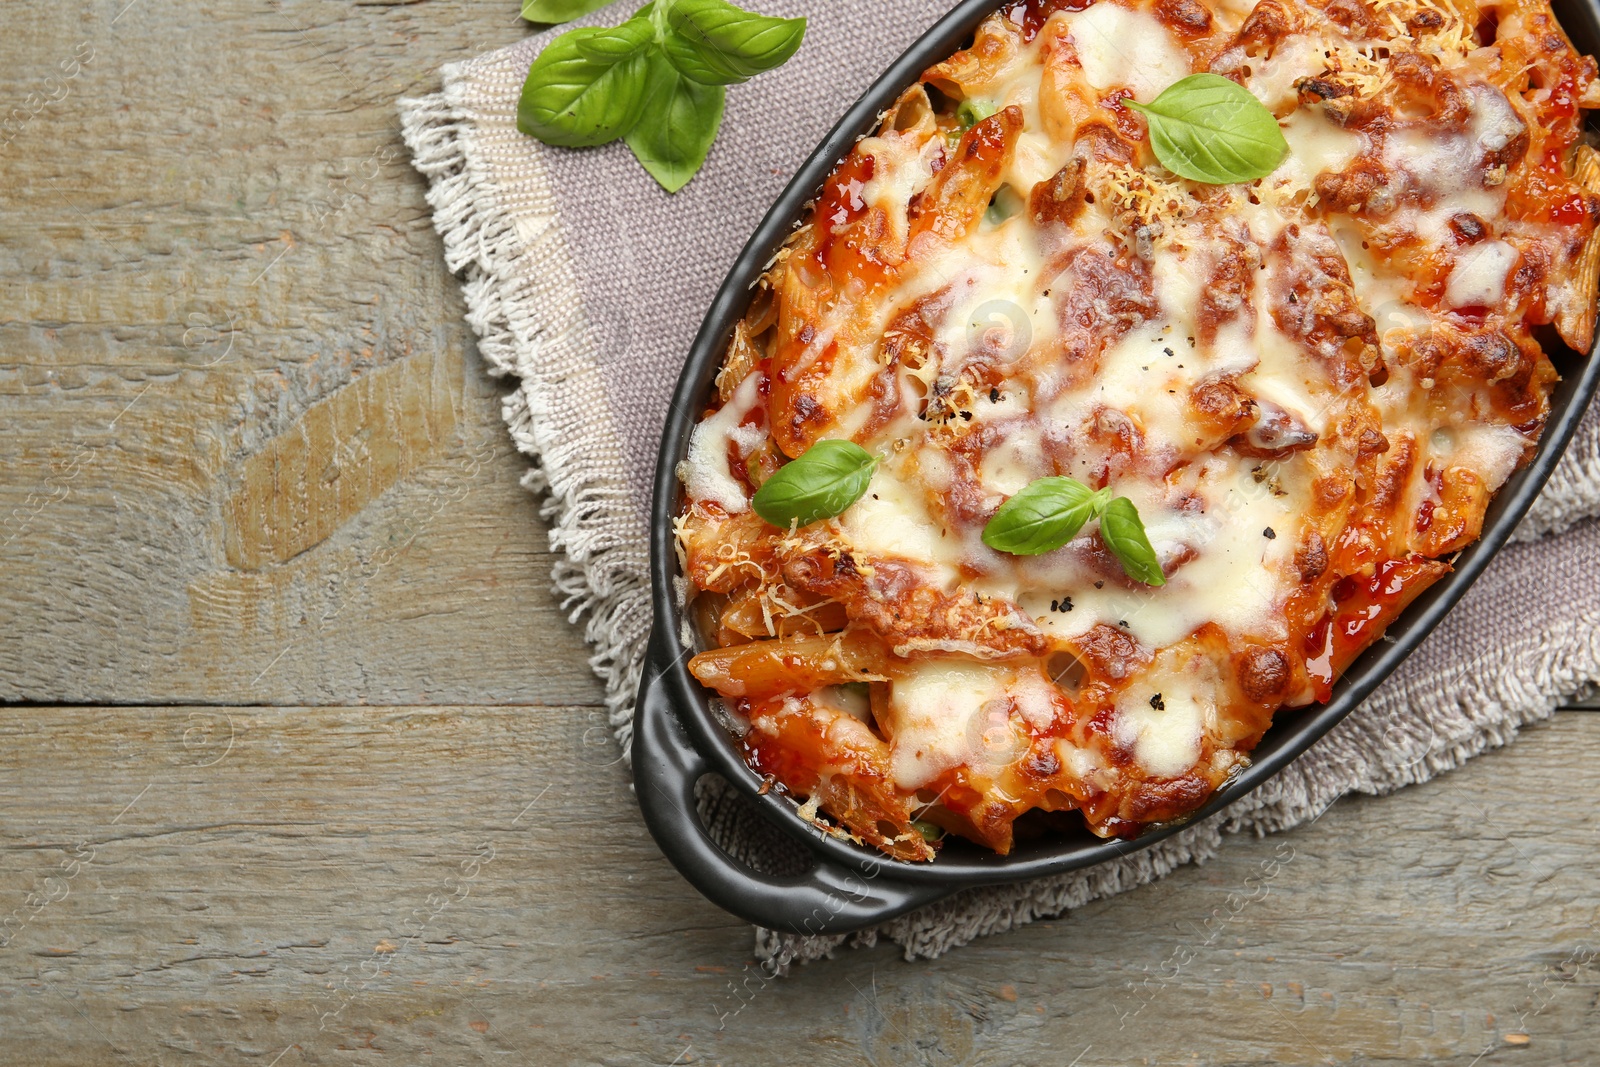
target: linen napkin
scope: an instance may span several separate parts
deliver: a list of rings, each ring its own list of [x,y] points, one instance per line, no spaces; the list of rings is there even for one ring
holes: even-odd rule
[[[516,131],[516,103],[528,67],[553,30],[441,70],[441,92],[400,102],[405,139],[423,176],[449,268],[461,278],[470,323],[491,371],[508,381],[503,413],[514,441],[533,461],[523,484],[541,495],[559,561],[553,579],[590,644],[619,742],[626,747],[650,617],[646,517],[657,442],[679,369],[705,308],[744,241],[800,162],[860,91],[946,9],[933,0],[880,0],[872,4],[756,0],[763,13],[810,18],[804,46],[786,66],[729,90],[722,131],[702,172],[676,196],[662,192],[621,143],[578,152],[545,146]],[[887,936],[902,945],[908,958],[932,957],[961,944],[1136,886],[1215,853],[1227,833],[1278,831],[1307,821],[1345,792],[1383,793],[1431,777],[1508,740],[1600,674],[1600,474],[1600,408],[1589,413],[1568,453],[1518,535],[1442,626],[1365,704],[1285,772],[1227,811],[1122,861],[1029,883],[971,890],[861,934],[808,938],[757,930],[756,954],[774,970]],[[760,868],[781,871],[805,858],[726,785],[703,793],[701,810],[731,853]],[[614,4],[578,24],[616,22],[627,10]]]

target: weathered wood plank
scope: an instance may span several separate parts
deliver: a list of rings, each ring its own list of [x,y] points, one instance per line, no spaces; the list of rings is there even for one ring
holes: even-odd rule
[[[1386,799],[1341,802],[1314,825],[1283,837],[1233,841],[1219,860],[1058,920],[982,941],[938,962],[906,964],[889,948],[849,954],[772,983],[747,970],[749,931],[698,898],[661,859],[639,823],[597,708],[433,708],[423,709],[14,709],[0,716],[0,741],[10,769],[0,781],[1,1011],[6,1059],[33,1064],[342,1063],[362,1049],[377,1062],[958,1064],[1587,1063],[1600,1023],[1593,794],[1600,757],[1600,715],[1568,714],[1457,773]]]
[[[436,1],[417,6],[231,2],[195,7],[109,1],[28,6],[25,29],[0,44],[0,102],[31,101],[4,133],[0,205],[0,485],[0,610],[14,639],[0,643],[0,699],[237,703],[582,703],[599,699],[581,647],[548,590],[551,559],[498,414],[501,385],[486,380],[397,129],[396,97],[431,88],[438,64],[515,37],[517,6]]]

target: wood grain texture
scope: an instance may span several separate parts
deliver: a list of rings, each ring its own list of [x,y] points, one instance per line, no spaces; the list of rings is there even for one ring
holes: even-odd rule
[[[432,1],[410,6],[240,2],[188,3],[29,3],[0,63],[0,101],[17,109],[0,135],[0,222],[0,543],[5,565],[0,607],[18,639],[0,642],[0,698],[151,703],[587,703],[599,698],[581,643],[548,589],[552,560],[498,412],[502,385],[486,380],[398,130],[395,99],[431,88],[437,65],[518,35],[516,5]]]
[[[772,981],[750,966],[750,930],[699,898],[661,857],[638,820],[581,642],[549,590],[546,538],[499,420],[499,385],[485,378],[397,131],[395,99],[435,88],[437,67],[521,37],[515,2],[300,0],[34,0],[9,6],[0,75],[0,699],[44,702],[0,709],[0,1064],[816,1064],[1589,1064],[1600,1035],[1594,808],[1600,717],[1567,712],[1502,753],[1392,798],[1345,801],[1294,835],[1232,842],[1220,859],[1119,898],[916,965],[882,945]]]
[[[890,947],[850,953],[771,982],[749,967],[750,931],[699,898],[664,862],[641,826],[597,708],[13,709],[0,718],[0,746],[26,774],[0,778],[0,1017],[7,1063],[267,1064],[412,1063],[1036,1064],[1589,1064],[1600,1027],[1600,921],[1592,874],[1600,839],[1591,796],[1600,759],[1600,715],[1566,712],[1494,757],[1390,798],[1341,801],[1314,824],[1286,836],[1232,840],[1218,860],[1063,918],[979,942],[937,962],[905,964]]]

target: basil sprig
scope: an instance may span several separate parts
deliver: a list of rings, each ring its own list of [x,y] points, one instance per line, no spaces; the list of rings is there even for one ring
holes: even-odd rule
[[[1152,586],[1165,585],[1164,575],[1133,502],[1125,497],[1113,498],[1108,487],[1095,492],[1077,480],[1062,475],[1037,479],[1006,501],[982,530],[982,540],[989,548],[1015,555],[1037,555],[1059,549],[1073,539],[1090,518],[1099,518],[1101,537],[1129,577]]]
[[[531,65],[519,102],[518,128],[549,144],[571,147],[595,146],[623,138],[647,171],[670,193],[682,188],[700,169],[720,127],[725,101],[723,88],[783,64],[800,48],[807,20],[772,18],[746,11],[723,0],[653,0],[620,26],[572,29],[551,41]],[[523,16],[532,20],[560,22],[597,10],[606,0],[524,0]]]
[[[1233,81],[1212,73],[1195,73],[1172,84],[1147,105],[1128,99],[1123,104],[1146,117],[1154,153],[1163,166],[1181,177],[1208,184],[1222,184],[1260,179],[1275,170],[1288,152],[1288,145],[1274,117],[1252,93]]]
[[[1096,492],[1077,480],[1062,475],[1036,479],[1004,503],[982,532],[982,540],[989,548],[1015,555],[1036,555],[1055,550],[1072,540],[1087,521],[1103,511],[1111,496],[1109,488]]]
[[[1130,577],[1147,585],[1160,586],[1165,584],[1164,575],[1133,502],[1124,496],[1110,500],[1100,518],[1100,530],[1102,539],[1118,559],[1125,573]]]
[[[518,128],[550,144],[571,147],[594,146],[610,142],[627,133],[638,122],[647,101],[646,91],[649,78],[649,58],[636,52],[606,51],[615,31],[588,28],[569,31],[548,44],[533,65],[519,102]]]
[[[864,494],[871,480],[877,461],[870,453],[850,441],[829,439],[817,442],[800,456],[781,467],[760,486],[752,501],[753,508],[764,521],[781,528],[800,527],[840,514]]]
[[[768,17],[742,10],[723,0],[675,0],[668,9],[667,24],[671,32],[663,40],[664,51],[675,67],[687,78],[706,84],[735,84],[785,63],[802,44],[806,20]]]
[[[725,90],[721,85],[702,84],[686,78],[663,55],[650,56],[651,71],[647,102],[639,120],[626,136],[626,142],[642,166],[667,190],[676,191],[689,181],[702,165],[719,130],[724,106]]]

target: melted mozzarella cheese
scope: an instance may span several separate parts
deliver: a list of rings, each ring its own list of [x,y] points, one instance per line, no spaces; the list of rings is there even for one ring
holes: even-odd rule
[[[760,389],[764,376],[755,371],[745,378],[727,404],[697,426],[692,433],[687,457],[677,472],[691,498],[716,503],[730,514],[744,513],[749,507],[749,495],[744,483],[735,477],[729,465],[730,445],[743,457],[768,438],[764,423],[742,424],[746,417],[762,403]]]
[[[1180,658],[1169,653],[1120,694],[1116,704],[1112,735],[1119,747],[1131,752],[1144,771],[1155,777],[1172,778],[1190,771],[1201,757],[1203,737],[1217,716],[1214,669],[1198,656],[1181,663]]]
[[[1043,134],[1032,132],[1023,132],[1019,137],[1009,169],[1006,175],[1006,182],[1016,189],[1026,192],[1038,183],[1049,179],[1057,172],[1062,164],[1062,149]]]
[[[1286,574],[1293,555],[1299,518],[1307,509],[1309,488],[1298,485],[1295,460],[1280,461],[1276,480],[1257,479],[1261,461],[1218,453],[1190,467],[1182,484],[1207,503],[1199,518],[1182,512],[1151,510],[1160,517],[1146,528],[1159,555],[1161,542],[1168,539],[1197,553],[1170,578],[1171,595],[1163,598],[1158,610],[1142,613],[1134,620],[1135,630],[1151,647],[1164,647],[1193,632],[1209,620],[1233,635],[1281,639],[1287,635],[1281,609],[1293,586]]]
[[[1498,304],[1504,296],[1506,282],[1519,257],[1517,250],[1508,243],[1501,241],[1491,241],[1471,246],[1460,255],[1450,274],[1445,295],[1446,302],[1450,307],[1491,306]]]
[[[1255,366],[1240,379],[1240,383],[1252,396],[1269,401],[1293,415],[1308,428],[1319,435],[1325,432],[1329,413],[1327,374],[1319,365],[1303,358],[1303,351],[1279,329],[1269,316],[1260,316],[1254,336],[1244,337],[1242,328],[1236,325],[1226,328],[1219,337],[1218,347],[1232,347],[1255,354]]]
[[[1096,749],[1075,744],[1070,739],[1064,738],[1057,741],[1054,746],[1054,752],[1063,765],[1075,779],[1095,785],[1100,785],[1105,767],[1105,763]]]
[[[1112,3],[1096,3],[1081,11],[1064,15],[1070,25],[1070,34],[1088,83],[1096,89],[1130,88],[1139,102],[1148,102],[1174,82],[1191,73],[1189,58],[1164,26],[1149,13],[1122,7]]]
[[[844,540],[864,554],[905,559],[942,566],[951,566],[959,560],[959,541],[930,514],[926,501],[926,489],[918,480],[899,474],[888,464],[882,464],[875,471],[866,493],[838,519],[838,528]]]
[[[884,136],[866,138],[861,142],[860,151],[874,160],[873,176],[854,191],[863,203],[878,208],[891,223],[901,225],[905,220],[909,203],[926,183],[934,161],[942,150],[939,138],[930,138],[920,141],[901,135],[892,133]]]
[[[973,663],[936,660],[917,663],[894,681],[891,689],[888,729],[891,735],[891,770],[898,785],[909,790],[921,788],[946,770],[969,765],[983,770],[1015,758],[1015,740],[1007,724],[1006,673]]]
[[[1201,354],[1188,344],[1192,323],[1157,322],[1130,333],[1103,355],[1098,376],[1088,389],[1059,399],[1053,407],[1063,412],[1059,421],[1084,423],[1107,418],[1106,409],[1131,419],[1143,439],[1145,449],[1153,455],[1176,458],[1196,444],[1188,424],[1190,392],[1203,381],[1239,374],[1255,364],[1248,349]]]
[[[1174,694],[1165,698],[1169,703],[1159,711],[1139,699],[1139,692],[1147,687],[1141,683],[1119,700],[1112,735],[1119,745],[1131,751],[1145,772],[1157,777],[1175,777],[1189,770],[1199,758],[1205,707],[1195,694]]]
[[[1331,42],[1319,36],[1295,34],[1280,41],[1272,48],[1270,56],[1247,57],[1239,55],[1238,64],[1250,70],[1244,84],[1270,110],[1277,114],[1294,105],[1296,98],[1295,83],[1308,72],[1323,69]]]
[[[1270,183],[1286,181],[1297,187],[1309,187],[1316,176],[1322,173],[1343,171],[1364,149],[1367,143],[1361,134],[1341,128],[1333,122],[1319,109],[1297,109],[1280,125],[1290,150],[1277,171],[1266,180]]]
[[[951,374],[977,356],[1009,364],[1058,333],[1054,304],[1042,293],[1045,260],[1023,218],[1013,218],[996,227],[980,230],[960,245],[949,247],[931,258],[910,286],[931,291],[948,288],[952,294],[951,305],[935,336],[935,348],[943,354],[940,370]]]
[[[1056,720],[1059,691],[1041,675],[1036,673],[1023,673],[1008,688],[1008,694],[1013,700],[1022,719],[1032,728],[1041,732],[1048,730]]]
[[[1449,435],[1450,448],[1445,454],[1449,462],[1468,467],[1479,474],[1490,491],[1498,490],[1511,475],[1528,450],[1528,439],[1511,426],[1487,424],[1467,424],[1456,428]]]
[[[1091,523],[1064,549],[1034,557],[990,557],[998,568],[990,577],[969,583],[981,595],[1009,598],[1033,615],[1040,628],[1056,639],[1071,640],[1102,624],[1120,627],[1150,649],[1177,644],[1210,621],[1232,635],[1271,640],[1286,636],[1282,607],[1296,585],[1291,567],[1300,518],[1308,504],[1309,482],[1297,461],[1281,463],[1273,478],[1258,478],[1259,461],[1216,455],[1189,466],[1175,486],[1144,479],[1118,481],[1116,491],[1135,502],[1157,558],[1173,568],[1161,589],[1109,578],[1084,553],[1096,527]],[[1192,494],[1206,503],[1203,512],[1174,508],[1171,502],[1181,494]]]
[[[1481,83],[1470,87],[1473,100],[1471,127],[1472,138],[1478,147],[1488,152],[1499,152],[1526,130],[1526,126],[1505,96],[1497,89]]]
[[[1384,329],[1383,316],[1394,314],[1406,317],[1412,288],[1409,279],[1383,267],[1371,252],[1368,243],[1355,223],[1346,217],[1338,217],[1327,226],[1349,268],[1352,287],[1362,309],[1379,321],[1380,334]]]
[[[1277,496],[1270,486],[1253,478],[1254,461],[1216,457],[1190,468],[1182,487],[1208,502],[1203,513],[1172,508],[1168,488],[1144,482],[1120,484],[1117,491],[1135,501],[1158,559],[1171,560],[1188,557],[1160,589],[1109,581],[1097,590],[1090,581],[1075,585],[1074,611],[1047,616],[1044,624],[1063,634],[1080,634],[1099,622],[1123,627],[1149,648],[1163,648],[1183,640],[1208,621],[1235,635],[1283,636],[1282,607],[1289,591],[1283,577],[1284,565],[1291,556],[1297,500]]]
[[[1008,497],[1020,491],[1033,481],[1050,473],[1035,440],[1022,433],[1015,433],[1008,436],[997,446],[990,449],[985,453],[978,472],[979,479],[984,488],[999,497]]]

